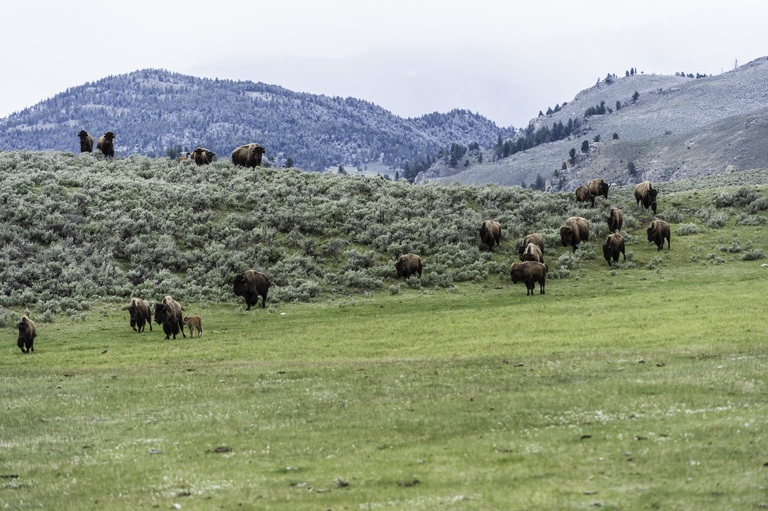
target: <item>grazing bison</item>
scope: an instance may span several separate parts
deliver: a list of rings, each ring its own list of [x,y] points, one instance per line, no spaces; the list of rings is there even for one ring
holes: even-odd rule
[[[670,249],[670,226],[666,221],[660,220],[654,220],[647,230],[647,238],[649,242],[654,242],[657,246],[659,251],[663,248],[664,240],[665,238],[667,240],[668,250]]]
[[[182,309],[180,304],[171,297],[166,295],[161,303],[155,304],[155,322],[163,326],[164,333],[166,334],[165,340],[168,340],[172,334],[174,341],[180,330],[184,338],[186,338],[183,327]]]
[[[611,260],[614,262],[618,262],[619,258],[619,253],[623,255],[625,262],[626,260],[624,238],[619,233],[615,233],[608,236],[605,243],[602,248],[605,260],[608,262],[609,266],[613,266]]]
[[[200,316],[185,316],[182,321],[182,324],[188,326],[190,333],[191,338],[194,338],[194,329],[196,329],[198,333],[198,337],[201,337],[203,332],[202,325],[202,321]]]
[[[81,153],[84,152],[92,152],[93,148],[93,137],[87,133],[88,132],[84,130],[82,130],[77,134],[80,139],[80,149]]]
[[[606,220],[609,230],[612,233],[618,231],[620,232],[622,228],[624,216],[623,211],[615,207],[614,207],[609,210],[609,215]]]
[[[191,154],[190,152],[190,158],[198,165],[207,165],[213,162],[215,155],[213,152],[198,146]]]
[[[262,308],[265,308],[268,290],[270,286],[270,280],[264,273],[253,270],[247,270],[242,274],[235,276],[233,283],[233,291],[235,295],[244,297],[247,305],[247,310],[250,310],[251,306],[257,306],[259,296],[262,296]]]
[[[36,327],[34,322],[28,317],[25,314],[17,325],[19,333],[17,344],[23,353],[29,353],[30,351],[34,351],[33,343],[36,336]]]
[[[539,246],[533,243],[529,243],[524,250],[524,251],[520,256],[521,261],[535,261],[543,263],[543,253],[539,247]]]
[[[526,249],[528,245],[533,243],[538,246],[542,254],[544,253],[544,243],[543,238],[539,233],[534,233],[526,236],[523,240],[522,246],[519,251],[519,255],[522,256]]]
[[[590,194],[596,197],[598,196],[602,196],[607,199],[608,192],[610,185],[606,183],[601,179],[594,179],[589,182],[587,186]]]
[[[654,214],[656,214],[657,208],[657,195],[658,191],[655,189],[650,181],[646,181],[637,185],[634,192],[636,202],[639,207],[641,202],[645,209],[651,208]]]
[[[589,223],[585,218],[579,217],[570,217],[560,229],[560,235],[563,246],[571,246],[575,253],[577,245],[583,241],[588,241],[589,237]]]
[[[499,223],[491,220],[485,220],[482,224],[480,230],[480,236],[482,243],[487,244],[489,249],[491,251],[494,245],[499,246],[501,239],[501,227]]]
[[[130,316],[130,325],[135,332],[140,333],[144,331],[146,322],[149,324],[150,331],[152,331],[152,320],[150,307],[148,302],[140,298],[133,297],[128,308]]]
[[[581,185],[576,188],[575,192],[576,202],[590,202],[592,206],[594,206],[595,196],[591,194],[589,189],[585,185]]]
[[[115,151],[114,148],[114,140],[115,136],[113,132],[107,132],[100,137],[97,142],[97,150],[100,150],[105,157],[110,158],[114,158]]]
[[[416,273],[421,277],[423,266],[420,257],[414,254],[405,254],[400,256],[395,265],[396,270],[398,277],[402,277],[407,280],[412,275]]]
[[[521,263],[512,263],[510,270],[511,279],[513,283],[517,283],[521,281],[526,284],[527,292],[526,296],[530,295],[533,296],[535,291],[535,283],[538,282],[540,287],[540,294],[545,294],[545,286],[548,269],[547,265],[534,261],[529,261]]]
[[[233,164],[253,168],[261,166],[262,156],[265,152],[265,149],[255,142],[250,144],[244,145],[237,148],[232,152],[232,158]]]

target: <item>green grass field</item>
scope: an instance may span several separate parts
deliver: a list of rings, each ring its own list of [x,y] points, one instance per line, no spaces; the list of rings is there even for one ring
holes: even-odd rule
[[[203,316],[204,337],[164,341],[160,327],[138,335],[129,328],[125,304],[98,303],[83,316],[39,324],[34,354],[24,355],[15,347],[16,333],[12,326],[0,330],[4,342],[0,354],[0,509],[284,509],[288,510],[457,509],[756,509],[768,505],[768,352],[764,298],[768,293],[768,268],[716,250],[737,240],[768,247],[763,227],[732,226],[686,237],[672,236],[672,250],[658,253],[638,229],[636,242],[627,246],[638,268],[611,270],[602,258],[587,261],[568,279],[548,280],[546,294],[526,298],[524,285],[493,276],[482,283],[462,283],[456,290],[402,288],[398,294],[369,293],[243,312],[240,303],[182,304],[187,312]]]

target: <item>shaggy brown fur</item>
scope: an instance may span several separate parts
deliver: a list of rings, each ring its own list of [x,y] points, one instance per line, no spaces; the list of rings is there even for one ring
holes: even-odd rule
[[[185,316],[182,321],[182,324],[188,326],[190,333],[191,338],[194,338],[194,329],[196,329],[198,333],[198,337],[201,337],[203,333],[202,325],[202,321],[200,316]]]
[[[414,254],[405,254],[400,256],[395,265],[398,277],[402,277],[406,279],[417,272],[421,278],[423,266],[420,257]]]
[[[575,192],[576,202],[590,202],[592,207],[594,206],[595,196],[591,194],[589,190],[586,186],[581,185],[576,188]]]
[[[28,317],[25,314],[17,325],[19,333],[17,344],[23,353],[33,352],[34,348],[33,346],[36,335],[36,327],[34,322]]]
[[[626,261],[624,238],[619,233],[615,233],[608,236],[605,243],[602,248],[605,260],[608,262],[609,266],[613,266],[611,260],[614,262],[618,262],[620,252],[624,257],[624,261]]]
[[[590,194],[596,197],[598,196],[602,196],[607,199],[608,191],[610,185],[606,183],[601,179],[594,179],[589,182],[587,186]]]
[[[571,246],[574,253],[579,243],[589,240],[589,223],[585,218],[579,217],[571,217],[566,220],[565,224],[561,227],[560,232],[561,239],[563,246]]]
[[[215,155],[213,152],[198,146],[191,154],[190,152],[190,158],[195,161],[197,165],[207,165],[213,162]]]
[[[267,294],[270,286],[270,280],[264,273],[252,270],[247,270],[242,274],[235,277],[233,283],[233,291],[235,295],[244,297],[247,305],[247,311],[253,306],[257,306],[259,296],[262,296],[262,308],[265,308],[267,298]]]
[[[544,253],[544,243],[543,238],[539,233],[534,233],[526,236],[523,240],[522,246],[519,251],[519,255],[522,256],[527,246],[532,243],[537,245],[542,253]]]
[[[617,231],[621,231],[623,224],[624,216],[623,211],[615,207],[614,207],[609,210],[609,215],[606,220],[609,230],[612,233]]]
[[[107,132],[100,137],[97,142],[97,150],[101,151],[104,156],[108,158],[114,158],[115,151],[114,148],[114,140],[115,136],[113,132]]]
[[[529,243],[520,257],[521,261],[535,261],[543,263],[543,254],[537,244]]]
[[[526,284],[527,292],[526,296],[530,295],[533,296],[535,291],[535,283],[538,282],[540,287],[540,294],[545,294],[545,286],[548,269],[547,265],[539,262],[531,261],[520,263],[512,263],[510,270],[511,279],[513,283],[517,283],[521,281]]]
[[[487,244],[489,249],[491,251],[494,245],[499,246],[501,239],[501,225],[497,222],[490,220],[485,220],[481,226],[480,231],[480,236],[482,243]]]
[[[173,339],[175,339],[180,330],[184,338],[186,338],[183,327],[182,320],[182,306],[170,296],[166,296],[161,303],[155,304],[155,322],[163,326],[164,333],[166,334],[165,340],[169,340],[170,336],[173,335]]]
[[[148,302],[140,298],[133,297],[128,308],[130,316],[130,325],[135,332],[140,333],[144,331],[147,322],[152,332],[152,320],[150,307]]]
[[[84,152],[92,152],[93,148],[93,143],[94,141],[92,136],[88,134],[86,130],[82,130],[77,134],[80,139],[80,149],[81,153]]]
[[[670,249],[670,237],[671,237],[669,224],[665,221],[661,220],[654,220],[647,230],[647,238],[649,242],[654,242],[657,246],[659,252],[663,247],[665,238],[667,240],[668,250]]]
[[[659,192],[655,189],[650,181],[646,181],[637,185],[634,192],[636,203],[638,206],[642,203],[644,209],[651,208],[654,214],[656,214],[657,208],[657,194]]]
[[[262,156],[265,152],[265,149],[255,142],[250,144],[244,145],[237,148],[232,152],[232,158],[233,164],[253,168],[261,166]]]

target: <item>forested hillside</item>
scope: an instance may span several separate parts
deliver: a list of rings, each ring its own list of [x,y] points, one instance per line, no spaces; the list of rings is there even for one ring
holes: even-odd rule
[[[468,144],[475,142],[484,147],[491,147],[499,136],[508,137],[514,132],[509,128],[500,128],[482,116],[461,110],[406,120],[367,101],[294,92],[278,86],[251,82],[203,79],[160,70],[142,70],[125,75],[113,76],[72,88],[34,106],[0,120],[0,149],[78,151],[79,145],[78,132],[83,128],[96,138],[108,130],[116,133],[116,150],[118,157],[134,154],[165,156],[169,148],[180,148],[183,152],[202,146],[227,159],[235,147],[255,141],[267,149],[265,163],[281,167],[289,157],[301,169],[317,171],[341,165],[357,168],[373,162],[397,169],[406,163],[424,159],[453,143]]]

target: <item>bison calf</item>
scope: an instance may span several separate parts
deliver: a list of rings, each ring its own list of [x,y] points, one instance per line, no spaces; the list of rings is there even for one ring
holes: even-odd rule
[[[132,298],[128,309],[130,317],[130,325],[135,332],[139,333],[143,332],[145,328],[145,324],[149,323],[150,331],[152,331],[152,320],[150,307],[148,302],[140,298]]]
[[[191,338],[194,338],[194,329],[196,329],[198,333],[198,337],[201,337],[203,332],[202,325],[202,321],[200,316],[185,316],[182,321],[182,324],[188,326],[190,333]]]
[[[545,286],[548,269],[547,265],[539,262],[531,261],[520,263],[512,263],[510,270],[511,279],[513,283],[517,283],[521,281],[525,283],[527,290],[526,296],[530,295],[534,295],[535,289],[535,283],[538,282],[540,287],[540,294],[545,294]]]
[[[235,277],[233,283],[233,291],[235,295],[244,297],[247,305],[247,311],[253,306],[257,306],[259,296],[262,296],[262,308],[265,308],[267,298],[267,294],[270,286],[270,279],[263,273],[252,270],[247,270],[242,274]]]
[[[618,262],[620,253],[624,256],[624,261],[626,261],[624,238],[620,234],[616,233],[608,236],[605,243],[602,248],[605,260],[608,262],[609,266],[612,266],[612,262]]]
[[[21,319],[17,326],[19,333],[17,344],[23,353],[28,353],[35,350],[33,346],[36,335],[36,328],[35,323],[25,315]]]
[[[667,240],[668,250],[670,249],[670,237],[671,237],[669,224],[665,221],[661,220],[654,220],[647,230],[647,238],[649,242],[654,242],[657,246],[659,252],[663,247],[665,238]]]
[[[480,230],[480,236],[482,243],[487,244],[491,251],[494,245],[499,246],[501,239],[501,227],[499,223],[491,220],[485,220],[482,224]]]
[[[417,273],[421,279],[423,266],[420,257],[414,254],[405,254],[400,256],[395,265],[396,271],[398,276],[407,279],[413,274]]]

